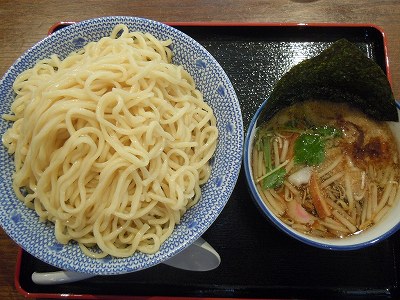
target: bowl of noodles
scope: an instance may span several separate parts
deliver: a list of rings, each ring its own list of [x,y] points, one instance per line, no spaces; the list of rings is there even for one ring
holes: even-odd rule
[[[260,211],[275,226],[290,236],[306,244],[320,248],[334,250],[353,250],[370,246],[387,238],[400,228],[399,173],[400,127],[399,122],[381,122],[371,119],[361,111],[347,104],[318,100],[300,102],[283,109],[266,123],[257,122],[268,100],[266,100],[254,115],[245,138],[244,161],[244,168],[251,195]],[[356,149],[362,144],[363,150]]]
[[[165,261],[184,249],[202,235],[216,219],[229,199],[240,171],[243,142],[243,124],[238,100],[229,78],[215,59],[196,41],[173,27],[148,19],[121,16],[86,20],[64,28],[43,39],[23,54],[10,68],[1,80],[0,128],[3,142],[0,153],[1,174],[0,181],[0,224],[7,234],[25,250],[40,260],[62,269],[91,274],[108,275],[138,271]]]
[[[377,64],[366,56],[356,45],[344,39],[335,42],[316,56],[299,63],[287,72],[276,84],[269,97],[254,115],[245,138],[244,167],[249,189],[258,208],[270,221],[285,233],[306,244],[325,249],[338,250],[351,250],[370,246],[389,237],[400,228],[400,195],[399,191],[400,173],[400,135],[399,112],[387,76]]]

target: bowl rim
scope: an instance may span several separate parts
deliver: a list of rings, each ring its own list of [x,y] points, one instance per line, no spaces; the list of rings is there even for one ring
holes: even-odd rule
[[[258,119],[269,98],[266,98],[255,113],[252,118],[246,133],[244,147],[243,162],[247,184],[250,191],[252,200],[256,205],[259,211],[276,227],[291,237],[301,242],[321,249],[345,251],[354,250],[369,247],[386,239],[392,235],[400,229],[400,218],[397,223],[388,230],[363,242],[344,244],[333,244],[329,243],[329,239],[326,239],[327,243],[316,241],[313,237],[302,234],[284,223],[269,210],[260,197],[252,178],[250,155],[249,151],[252,147],[253,139]],[[396,102],[396,106],[399,113],[400,109],[400,104]],[[330,239],[338,241],[338,239]],[[339,239],[344,241],[347,239]]]

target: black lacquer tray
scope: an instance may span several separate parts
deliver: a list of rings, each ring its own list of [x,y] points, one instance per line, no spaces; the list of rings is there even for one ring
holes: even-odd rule
[[[164,265],[160,265],[139,272],[115,276],[99,276],[80,282],[51,286],[36,286],[31,280],[31,274],[35,271],[52,271],[57,269],[42,262],[21,250],[16,271],[16,284],[20,292],[28,297],[87,297],[92,298],[142,296],[164,297],[255,298],[392,299],[400,298],[399,283],[400,232],[385,241],[361,250],[338,252],[313,248],[289,237],[274,227],[257,209],[247,189],[244,172],[241,172],[235,189],[226,207],[216,221],[203,236],[220,254],[222,261],[220,267],[210,272],[199,273],[180,270]],[[375,60],[390,77],[387,61],[385,34],[376,26],[361,24],[243,24],[177,23],[171,24],[200,42],[217,60],[226,71],[235,88],[241,105],[245,131],[254,112],[269,94],[274,84],[290,67],[304,59],[313,56],[337,39],[346,38],[355,43],[371,58]],[[67,24],[59,24],[53,30]]]

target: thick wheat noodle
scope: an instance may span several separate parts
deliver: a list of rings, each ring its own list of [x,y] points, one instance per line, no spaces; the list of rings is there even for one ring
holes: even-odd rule
[[[321,177],[333,170],[342,160],[343,158],[344,157],[340,156],[338,158],[333,161],[335,162],[333,162],[326,168],[320,172],[318,174],[319,177]]]
[[[322,181],[321,188],[325,188],[342,177],[344,176],[344,172],[339,172],[335,174],[327,179],[323,182]]]
[[[169,236],[185,211],[199,201],[201,194],[200,186],[211,176],[208,162],[216,148],[218,133],[215,117],[211,108],[204,102],[202,94],[196,87],[193,78],[183,67],[172,64],[171,40],[162,41],[147,33],[130,32],[124,24],[115,26],[110,36],[87,44],[82,50],[72,53],[62,60],[55,55],[41,61],[17,77],[13,87],[16,95],[11,107],[12,114],[4,115],[5,119],[15,122],[3,137],[3,143],[14,156],[16,170],[13,177],[13,187],[17,197],[29,207],[35,209],[41,220],[55,222],[55,235],[58,241],[64,244],[72,240],[77,241],[85,254],[95,257],[103,257],[109,254],[118,257],[127,257],[135,252],[154,253]]]
[[[343,216],[336,210],[332,210],[332,213],[338,221],[339,221],[345,226],[353,233],[357,231],[357,227],[353,225],[350,221]]]
[[[349,230],[342,224],[335,221],[330,218],[326,218],[325,220],[320,220],[319,223],[327,228],[329,228],[333,230],[337,230],[343,232],[349,232]]]

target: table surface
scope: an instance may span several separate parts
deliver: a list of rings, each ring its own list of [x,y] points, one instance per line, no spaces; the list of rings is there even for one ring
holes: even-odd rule
[[[249,0],[245,1],[229,0],[191,0],[183,1],[173,0],[151,1],[130,1],[126,0],[116,1],[107,0],[97,1],[92,0],[84,1],[80,0],[60,1],[42,1],[0,0],[0,71],[1,77],[18,57],[25,51],[44,37],[51,26],[59,21],[78,21],[102,16],[119,15],[139,16],[163,22],[226,22],[309,23],[342,23],[373,24],[378,26],[385,32],[388,43],[389,64],[392,77],[392,87],[396,99],[400,99],[400,0],[340,0],[336,1],[328,0]],[[18,251],[18,247],[0,228],[0,299],[22,299],[14,285],[15,265]]]

